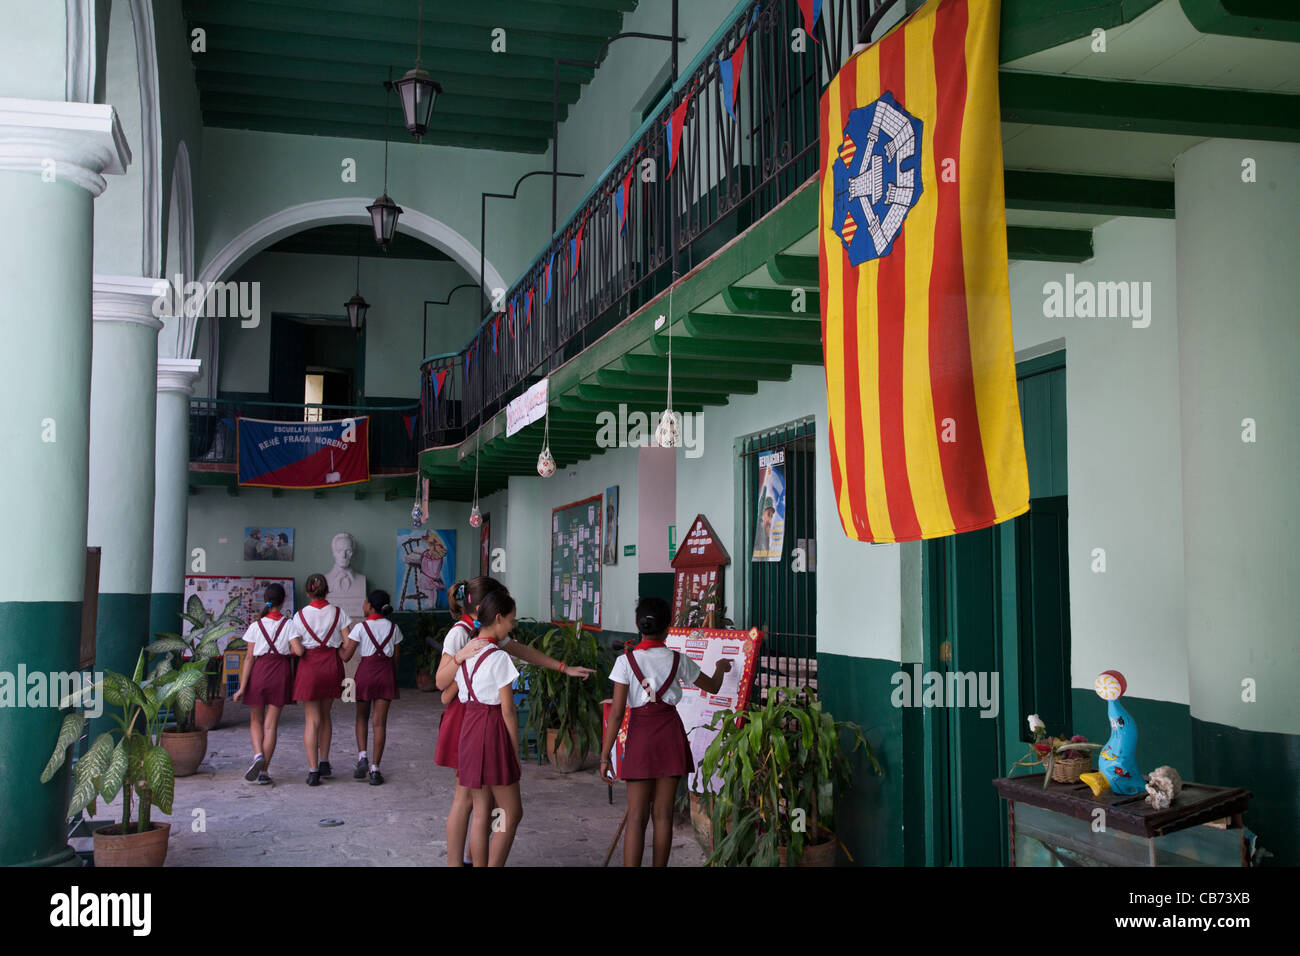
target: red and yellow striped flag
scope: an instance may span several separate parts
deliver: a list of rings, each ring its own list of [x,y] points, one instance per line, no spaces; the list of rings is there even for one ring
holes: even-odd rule
[[[999,0],[934,0],[845,64],[821,98],[820,280],[832,474],[840,519],[849,538],[874,542],[909,541],[983,528],[1027,511],[1029,490],[1018,401],[1010,311],[997,70]]]

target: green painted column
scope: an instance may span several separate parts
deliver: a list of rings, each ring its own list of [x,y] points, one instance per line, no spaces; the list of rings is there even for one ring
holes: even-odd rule
[[[150,633],[180,631],[184,578],[188,567],[187,542],[189,444],[189,400],[200,371],[200,360],[159,358],[157,363],[152,582],[152,593],[149,621]]]
[[[1300,181],[1300,145],[1211,139],[1186,151],[1175,162],[1177,283],[1181,404],[1184,560],[1187,601],[1188,670],[1196,780],[1249,788],[1256,795],[1246,821],[1281,864],[1300,865],[1300,666],[1297,637],[1300,606],[1296,489],[1300,452],[1295,378],[1300,359],[1296,320],[1300,291]]]
[[[154,508],[156,371],[158,335],[163,323],[154,315],[158,280],[140,277],[95,275],[93,287],[93,348],[91,390],[90,475],[87,545],[101,548],[97,617],[96,670],[131,674],[140,650],[149,640]]]
[[[92,201],[107,185],[102,173],[121,173],[131,158],[115,113],[108,105],[0,98],[0,208],[5,212],[0,234],[0,333],[4,346],[0,353],[0,439],[7,460],[0,472],[0,500],[5,503],[6,546],[0,554],[0,673],[11,693],[0,695],[0,808],[0,864],[51,864],[76,860],[66,841],[67,770],[45,785],[38,780],[53,748],[61,718],[57,700],[35,694],[55,674],[77,671],[86,548],[92,329]]]

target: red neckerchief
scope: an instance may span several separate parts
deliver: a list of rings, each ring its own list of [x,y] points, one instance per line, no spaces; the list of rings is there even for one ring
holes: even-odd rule
[[[498,643],[499,639],[495,637],[488,637],[480,633],[474,636],[477,639],[483,640],[489,644],[494,645]]]
[[[310,606],[318,609],[327,607],[328,603],[325,599],[315,598],[310,601]]]
[[[666,647],[665,641],[643,637],[639,643],[635,646],[634,650],[646,650]]]
[[[364,620],[371,621],[378,620],[384,618],[382,614],[375,613],[367,616]]]
[[[268,612],[264,616],[269,618],[273,620],[281,620],[284,616],[277,610],[272,610]]]

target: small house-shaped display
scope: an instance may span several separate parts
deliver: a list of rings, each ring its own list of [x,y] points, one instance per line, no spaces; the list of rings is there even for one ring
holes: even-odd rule
[[[712,628],[721,627],[725,612],[723,568],[730,563],[730,557],[705,517],[701,514],[695,518],[671,562],[675,573],[673,611],[673,626],[678,627],[693,627]]]

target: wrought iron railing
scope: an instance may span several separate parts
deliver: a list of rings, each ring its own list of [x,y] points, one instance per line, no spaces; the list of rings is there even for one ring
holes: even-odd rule
[[[415,421],[420,407],[414,403],[398,406],[355,406],[233,401],[194,398],[190,403],[190,462],[217,465],[236,463],[236,422],[239,417],[278,421],[333,420],[369,416],[369,457],[371,473],[398,472],[415,469],[419,436]]]
[[[490,313],[462,353],[425,360],[422,369],[422,448],[458,443],[523,390],[583,350],[670,285],[674,273],[685,274],[786,198],[817,172],[819,95],[861,38],[867,39],[900,0],[825,0],[815,34],[798,50],[792,36],[805,23],[797,0],[756,0],[737,9],[712,42],[683,74],[540,255],[508,291],[502,311]],[[679,155],[670,170],[665,122],[686,102]],[[732,60],[742,42],[746,46],[735,92],[725,80],[722,60]]]

